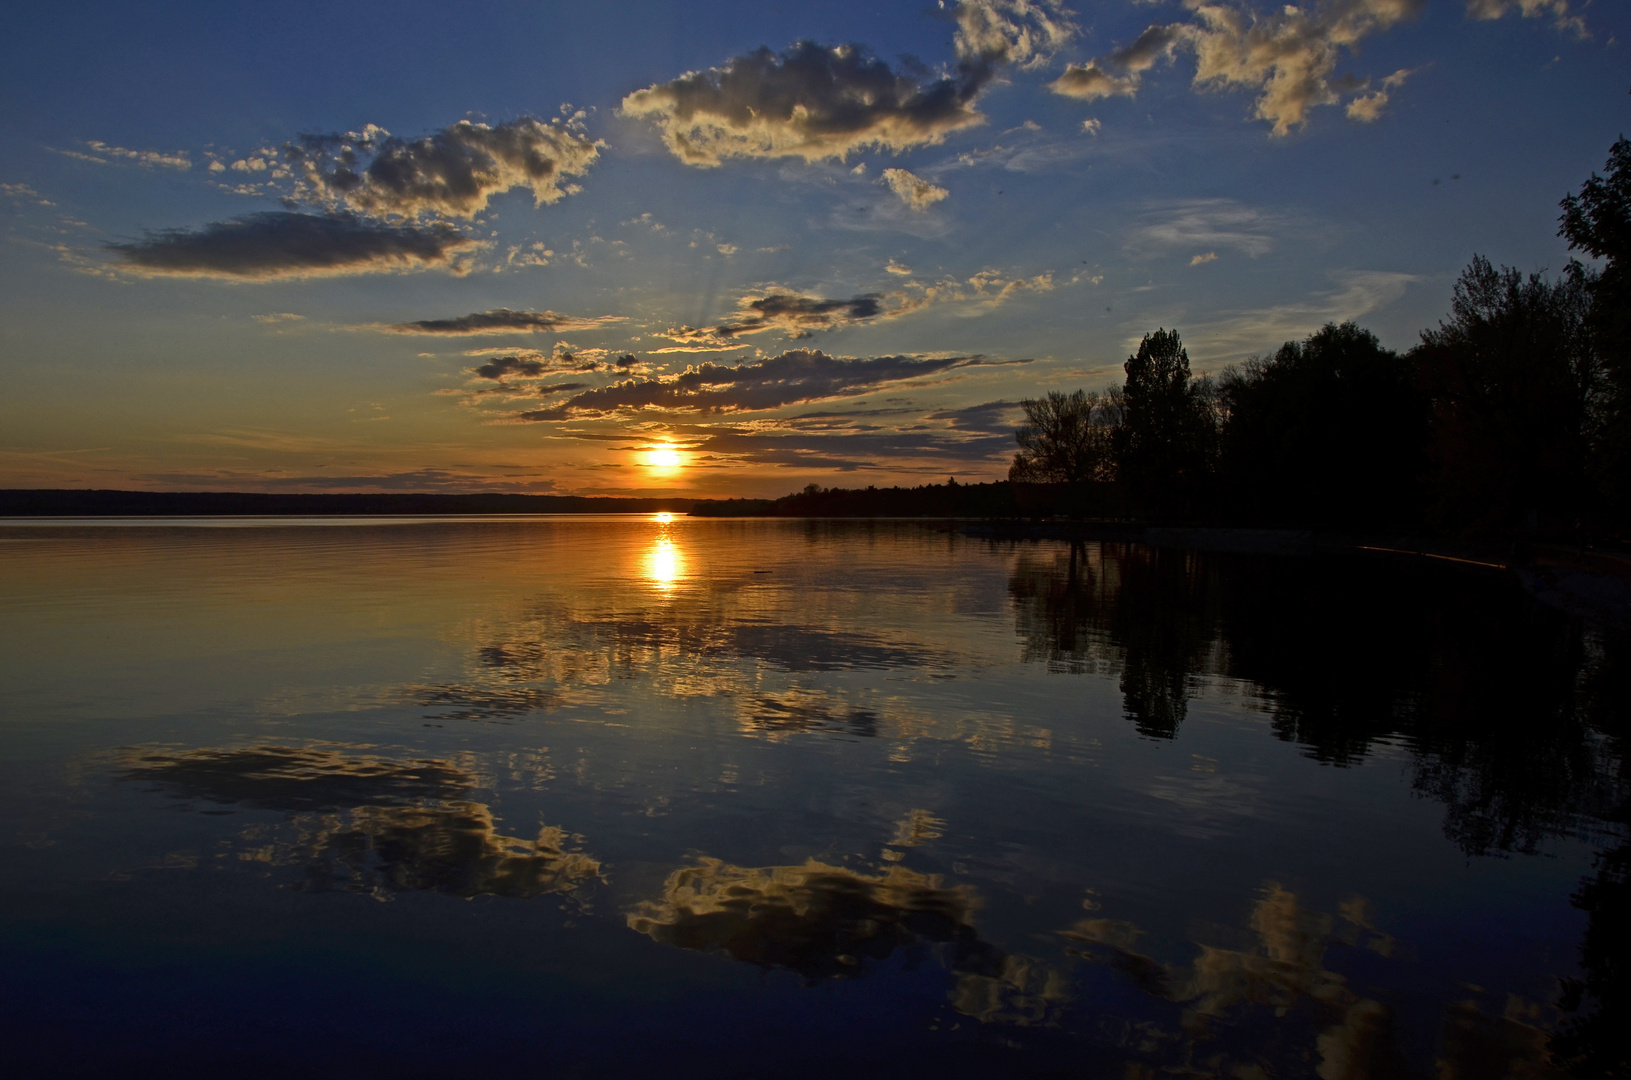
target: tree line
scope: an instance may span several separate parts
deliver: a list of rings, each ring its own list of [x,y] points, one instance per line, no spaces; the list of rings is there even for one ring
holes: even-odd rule
[[[1124,365],[1125,381],[1102,392],[1054,392],[1027,401],[1010,475],[1022,508],[1095,516],[1330,528],[1423,527],[1458,533],[1562,535],[1624,531],[1631,522],[1631,142],[1623,137],[1612,147],[1604,176],[1595,175],[1562,201],[1559,234],[1601,268],[1572,260],[1556,279],[1474,258],[1455,283],[1450,314],[1403,354],[1384,348],[1375,336],[1350,320],[1208,377],[1195,377],[1178,333],[1164,328],[1146,336]]]

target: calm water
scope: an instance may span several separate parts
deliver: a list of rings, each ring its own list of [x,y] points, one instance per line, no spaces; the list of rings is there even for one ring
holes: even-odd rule
[[[907,523],[546,518],[521,520],[0,527],[0,1041],[8,1062],[51,1075],[165,1068],[213,1075],[638,1076],[1540,1076],[1552,1051],[1587,1063],[1624,1060],[1612,1029],[1625,968],[1628,641],[1535,605],[1501,580],[1377,563],[1224,558],[1119,545],[995,544]]]

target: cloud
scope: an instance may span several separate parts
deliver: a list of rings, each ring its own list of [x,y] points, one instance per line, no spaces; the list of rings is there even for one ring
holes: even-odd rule
[[[1058,0],[963,0],[954,11],[957,30],[954,45],[960,63],[967,65],[984,64],[992,67],[1011,64],[1023,68],[1040,67],[1075,36],[1077,28],[1068,11]]]
[[[146,168],[169,168],[179,170],[186,170],[192,168],[192,162],[186,152],[165,153],[147,150],[134,150],[108,144],[99,140],[87,140],[84,144],[87,148],[86,152],[66,150],[56,151],[72,158],[102,164],[121,162],[133,164]]]
[[[1380,118],[1389,100],[1389,91],[1403,85],[1413,72],[1409,69],[1400,69],[1383,80],[1381,89],[1352,99],[1346,107],[1346,115],[1351,119],[1366,123],[1374,122]]]
[[[891,258],[885,268],[888,273],[899,276],[910,276],[913,272],[911,268]]]
[[[669,330],[662,335],[677,341],[713,346],[724,345],[724,339],[778,329],[793,338],[809,337],[815,332],[868,321],[885,314],[881,294],[866,294],[846,299],[825,299],[784,291],[772,291],[761,297],[742,297],[735,316],[713,327],[695,328],[684,326]]]
[[[710,168],[731,157],[764,158],[842,159],[865,146],[897,151],[941,142],[948,134],[984,122],[973,101],[1004,65],[1033,66],[1044,61],[1076,32],[1063,8],[1053,0],[965,0],[955,9],[957,64],[952,72],[921,81],[915,74],[897,70],[853,43],[830,47],[803,40],[779,54],[765,47],[727,61],[724,65],[635,91],[622,99],[623,114],[654,121],[671,153],[687,164]]]
[[[1229,249],[1255,258],[1271,250],[1277,232],[1287,224],[1279,216],[1226,199],[1192,199],[1156,204],[1143,214],[1141,222],[1127,231],[1125,245],[1128,250],[1145,252],[1177,249],[1193,251],[1198,248],[1213,251],[1219,248]]]
[[[1102,121],[1096,118],[1087,118],[1082,121],[1081,129],[1083,133],[1091,136],[1096,137],[1102,132]]]
[[[729,366],[706,362],[689,367],[678,375],[628,380],[585,392],[553,408],[522,413],[516,418],[527,421],[547,421],[639,410],[692,411],[707,413],[769,410],[793,404],[860,395],[883,386],[982,363],[975,357],[920,358],[902,355],[861,359],[836,358],[817,350],[792,350],[776,356]]]
[[[489,197],[517,188],[531,188],[537,205],[551,204],[579,189],[564,178],[583,175],[598,158],[600,144],[563,124],[524,117],[494,126],[465,120],[412,141],[393,136],[372,124],[361,132],[305,136],[284,146],[283,157],[296,174],[295,196],[303,201],[390,218],[471,217],[487,208]]]
[[[948,197],[949,193],[947,189],[935,185],[902,168],[889,168],[882,173],[882,181],[913,210],[924,211],[934,204]]]
[[[253,321],[265,324],[274,324],[297,321],[304,321],[305,317],[296,313],[281,312],[277,313],[257,314],[249,316]]]
[[[382,224],[348,214],[315,215],[287,212],[264,212],[206,225],[196,230],[168,230],[150,233],[141,241],[106,245],[120,257],[120,268],[136,274],[227,278],[241,280],[269,280],[442,268],[462,273],[458,257],[477,243],[446,224],[418,226]]]
[[[562,372],[583,372],[601,369],[607,350],[593,349],[576,352],[558,342],[554,350],[547,354],[535,351],[500,352],[485,359],[483,363],[469,371],[478,378],[496,381],[535,379]],[[560,385],[551,389],[560,390]]]
[[[1570,31],[1583,40],[1590,36],[1582,17],[1568,14],[1570,10],[1568,0],[1467,0],[1467,17],[1482,20],[1494,20],[1515,13],[1525,18],[1543,17],[1550,14],[1554,17],[1554,26],[1561,31]]]
[[[611,323],[623,321],[624,317],[610,316],[582,318],[558,314],[552,311],[536,312],[500,308],[451,318],[422,320],[371,327],[393,334],[478,335],[538,332],[557,333],[596,328]]]
[[[1185,28],[1175,24],[1171,26],[1150,26],[1133,43],[1102,58],[1085,65],[1072,65],[1049,86],[1056,94],[1088,101],[1113,96],[1134,96],[1138,90],[1143,74],[1161,60],[1170,58],[1184,36]]]
[[[1335,0],[1311,10],[1289,4],[1262,13],[1229,3],[1191,2],[1190,21],[1150,27],[1131,44],[1085,65],[1072,66],[1050,86],[1056,93],[1084,100],[1135,95],[1147,70],[1182,48],[1196,57],[1195,87],[1202,89],[1246,88],[1259,91],[1252,116],[1272,123],[1271,134],[1282,137],[1307,123],[1307,113],[1313,107],[1339,104],[1344,96],[1367,88],[1366,81],[1334,77],[1341,51],[1353,51],[1364,38],[1384,31],[1421,11],[1425,0]],[[1350,111],[1356,120],[1374,120],[1387,98],[1384,90],[1379,100]],[[1526,5],[1545,0],[1515,0]]]
[[[1218,257],[1215,252],[1207,252],[1202,254],[1197,254],[1192,257],[1189,263],[1190,266],[1197,266],[1216,261]]]
[[[26,183],[0,183],[0,193],[14,200],[34,203],[40,206],[53,207],[57,204],[44,198],[39,192]]]
[[[1183,336],[1192,353],[1209,364],[1271,351],[1284,341],[1302,339],[1326,323],[1358,319],[1397,300],[1417,277],[1408,273],[1377,271],[1354,271],[1335,274],[1339,287],[1299,302],[1240,312],[1234,316],[1186,328]]]

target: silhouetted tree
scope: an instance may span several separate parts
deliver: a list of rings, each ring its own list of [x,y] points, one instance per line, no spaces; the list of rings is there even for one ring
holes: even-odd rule
[[[1116,436],[1120,476],[1135,503],[1154,516],[1193,514],[1198,509],[1211,470],[1217,441],[1213,387],[1208,379],[1192,380],[1188,357],[1177,332],[1162,329],[1144,338],[1137,352],[1126,361],[1122,421]]]
[[[1420,479],[1425,467],[1426,409],[1422,395],[1412,384],[1404,361],[1352,321],[1328,325],[1302,342],[1287,342],[1269,359],[1253,359],[1224,373],[1218,384],[1223,420],[1220,461],[1232,517],[1254,521],[1356,527],[1411,524],[1420,514]]]
[[[1586,327],[1593,274],[1574,263],[1556,283],[1506,267],[1498,268],[1477,255],[1455,285],[1450,319],[1425,332],[1411,357],[1432,412],[1430,444],[1432,513],[1437,525],[1464,530],[1572,526],[1584,508],[1584,476],[1593,418],[1598,415],[1606,385]]]
[[[1027,420],[1015,433],[1019,448],[1008,474],[1011,481],[1078,485],[1115,478],[1114,434],[1121,420],[1121,392],[1113,389],[1101,394],[1077,390],[1070,394],[1054,391],[1039,399],[1026,399],[1021,403]]]
[[[1606,261],[1601,273],[1590,281],[1592,341],[1604,366],[1609,388],[1595,435],[1591,472],[1605,509],[1621,525],[1631,522],[1631,141],[1621,137],[1611,149],[1604,177],[1593,174],[1577,194],[1563,199],[1560,232],[1572,248]]]

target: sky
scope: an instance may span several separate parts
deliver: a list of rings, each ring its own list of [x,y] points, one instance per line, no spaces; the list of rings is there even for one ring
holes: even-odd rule
[[[1557,232],[1558,202],[1603,164],[1631,115],[1631,4],[1597,0],[1344,0],[1301,6],[1217,0],[889,0],[877,3],[32,4],[10,14],[0,58],[0,486],[253,491],[506,491],[548,494],[775,496],[805,487],[988,481],[1005,477],[1021,400],[1052,390],[1103,389],[1147,332],[1178,329],[1196,373],[1209,373],[1350,318],[1402,351],[1447,313],[1454,281],[1473,256],[1555,275],[1571,256]]]

